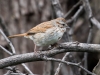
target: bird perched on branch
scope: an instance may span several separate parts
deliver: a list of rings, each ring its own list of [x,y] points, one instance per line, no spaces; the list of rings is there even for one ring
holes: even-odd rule
[[[70,28],[69,27],[66,23],[66,20],[63,18],[57,18],[50,21],[47,21],[39,24],[28,31],[26,33],[13,35],[8,37],[11,38],[20,37],[25,36],[23,37],[28,38],[32,40],[33,40],[33,41],[35,45],[34,50],[36,53],[36,46],[42,46],[40,47],[51,45],[56,43],[61,39],[63,35],[66,30],[66,28]]]

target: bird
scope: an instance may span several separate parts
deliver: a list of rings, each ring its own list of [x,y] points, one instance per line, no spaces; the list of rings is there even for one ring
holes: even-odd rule
[[[58,42],[62,37],[64,33],[65,31],[66,33],[66,29],[70,27],[66,24],[66,20],[64,18],[60,17],[49,21],[43,22],[37,25],[25,33],[13,35],[11,36],[9,36],[9,38],[22,37],[28,38],[32,40],[33,41],[35,45],[34,48],[34,52],[37,52],[36,48],[37,46],[42,47],[52,45]]]

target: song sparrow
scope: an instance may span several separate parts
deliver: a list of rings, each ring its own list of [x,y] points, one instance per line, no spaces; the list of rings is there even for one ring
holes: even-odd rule
[[[53,19],[53,20],[41,23],[31,29],[27,32],[22,34],[20,34],[9,36],[9,38],[12,38],[24,36],[25,38],[29,38],[29,39],[33,40],[33,41],[35,45],[34,51],[36,51],[36,46],[43,46],[41,47],[46,46],[53,44],[57,42],[61,39],[63,35],[66,30],[66,28],[70,28],[69,27],[66,23],[66,20],[63,18],[56,18],[58,19]]]

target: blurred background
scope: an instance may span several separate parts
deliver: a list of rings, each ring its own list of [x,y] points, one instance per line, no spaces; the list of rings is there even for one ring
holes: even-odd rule
[[[54,18],[56,18],[54,13],[53,10],[50,0],[0,0],[0,15],[4,21],[5,22],[8,33],[8,35],[12,35],[26,32],[27,31],[38,24],[42,22],[50,20]],[[72,36],[73,41],[78,41],[84,43],[88,42],[87,41],[88,36],[89,32],[89,22],[86,15],[85,16],[84,9],[80,14],[78,18],[76,19],[75,23],[74,32]],[[36,62],[32,62],[26,63],[26,64],[33,73],[43,75],[54,75],[54,73],[58,65],[58,63],[52,62],[47,62],[48,64],[46,65],[45,61],[38,61]],[[21,38],[17,38],[11,39],[11,40],[16,50],[16,54],[20,54],[24,53],[33,52],[34,48],[34,42],[29,39],[25,39],[27,38],[19,37]],[[62,67],[59,75],[81,75],[84,73],[80,69],[74,66],[70,66],[64,65]],[[99,53],[88,53],[88,60],[87,58],[88,64],[88,68],[91,72],[93,69],[96,65],[99,59],[100,55]],[[90,0],[90,4],[93,12],[94,17],[99,21],[100,21],[100,0]],[[64,14],[65,14],[80,0],[59,0]],[[69,56],[68,56],[66,60],[73,62],[78,62],[84,61],[84,53],[80,52],[71,52]],[[93,30],[91,43],[95,43],[99,44],[100,42],[100,31],[97,27],[93,26]],[[3,36],[0,35],[0,45],[1,45],[9,50],[8,44],[3,37]],[[79,4],[66,19],[67,20],[71,18],[79,8],[80,4]],[[0,57],[1,59],[9,56],[8,54],[1,50],[0,51]],[[17,65],[18,69],[23,73],[27,73],[25,69],[20,65]],[[61,58],[65,55],[63,54],[65,53],[54,56],[56,58]],[[2,75],[7,72],[6,71],[6,70],[1,69],[0,71],[0,75]],[[63,41],[67,39],[66,38],[62,38],[61,42],[65,42]],[[71,27],[72,25],[72,23],[67,24]],[[4,31],[4,30],[0,24],[0,28]],[[81,63],[84,64],[83,62]],[[45,73],[46,72],[48,73]]]

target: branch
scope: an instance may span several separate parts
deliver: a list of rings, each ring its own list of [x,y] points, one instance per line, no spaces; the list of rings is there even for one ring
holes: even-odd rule
[[[24,61],[24,62],[28,60],[28,61],[33,61],[36,60],[36,61],[55,61],[55,62],[60,62],[68,65],[76,66],[80,68],[89,74],[91,74],[91,75],[97,75],[85,69],[84,67],[81,66],[80,63],[72,63],[72,62],[64,61],[60,59],[55,59],[55,58],[48,58],[45,55],[43,55],[41,53],[38,53],[36,54],[36,53],[34,54],[34,53],[27,53],[27,54],[22,54],[22,55],[16,55],[11,57],[5,58],[6,60],[10,61],[10,62],[7,63],[7,62],[5,62],[5,66],[6,64],[13,63],[14,64],[16,63],[16,59],[19,59],[18,61],[20,60],[19,56],[21,57],[21,61],[19,63],[22,61]],[[26,57],[28,55],[30,58],[28,59],[26,58],[27,60],[24,59],[22,59],[22,57],[24,57],[25,56]],[[11,60],[9,60],[9,58],[12,58],[13,60],[11,61]],[[33,55],[28,55],[28,54],[33,54]],[[1,62],[0,62],[0,67],[1,67]],[[36,55],[40,54],[39,56]],[[13,58],[16,57],[16,59]],[[11,62],[14,61],[14,62]],[[38,58],[36,59],[36,58]],[[3,59],[2,59],[3,60]],[[4,62],[4,61],[3,61]]]
[[[10,55],[14,55],[12,53],[2,46],[0,44],[0,48],[4,51]]]
[[[4,37],[11,48],[12,52],[12,55],[15,54],[15,49],[12,43],[3,32],[0,28],[0,32],[2,35]]]
[[[75,20],[73,19],[77,19],[78,15],[79,16],[83,9],[83,8],[82,4],[77,11],[71,19],[67,20],[67,23],[70,23]]]
[[[15,65],[27,62],[37,61],[41,61],[41,56],[45,55],[45,56],[49,57],[47,56],[53,56],[61,53],[68,52],[100,52],[100,45],[96,44],[91,44],[79,43],[73,42],[69,42],[67,43],[63,43],[59,45],[58,45],[57,49],[53,50],[38,52],[36,53],[32,52],[34,53],[29,53],[17,55],[11,56],[0,60],[0,69],[1,69],[8,66]]]
[[[85,11],[87,14],[88,18],[89,18],[91,23],[96,26],[100,29],[100,22],[95,19],[95,17],[93,17],[92,11],[88,0],[82,0],[84,5]]]
[[[0,32],[2,35],[6,40],[11,48],[12,52],[8,51],[7,49],[0,45],[0,48],[4,51],[10,55],[15,55],[16,51],[15,53],[15,49],[12,43],[11,42],[0,28]],[[31,74],[33,75],[33,74],[29,69],[24,63],[20,64]],[[7,67],[6,66],[6,68],[7,68]]]
[[[91,21],[93,25],[97,26],[98,29],[100,29],[100,23],[95,17],[91,17],[90,20]]]
[[[67,18],[75,8],[79,6],[80,3],[81,5],[81,0],[75,4],[65,15],[64,17]]]
[[[60,71],[60,69],[63,64],[64,63],[60,63],[57,69],[56,70],[55,74],[53,75],[58,75]],[[65,61],[67,57],[70,53],[71,52],[67,52],[62,59],[62,61]]]
[[[93,75],[97,75],[89,71],[80,65],[80,63],[74,63],[66,61],[64,61],[60,59],[51,58],[43,57],[44,58],[40,58],[46,61],[52,61],[64,63],[68,65],[76,66],[80,68],[89,74]]]
[[[52,5],[54,9],[54,11],[57,17],[64,17],[64,15],[62,11],[61,4],[60,6],[59,0],[50,0]]]
[[[64,13],[62,11],[61,4],[60,6],[59,0],[51,0],[52,5],[54,9],[54,11],[57,17],[64,17]],[[59,65],[56,71],[55,75],[58,73],[59,73],[61,66],[62,63],[59,63]],[[66,33],[67,36],[64,37],[67,38],[68,36],[68,41],[70,41],[70,38],[68,33],[66,31],[67,35]],[[66,54],[63,58],[62,60],[66,60],[65,59],[67,55],[67,52]]]

